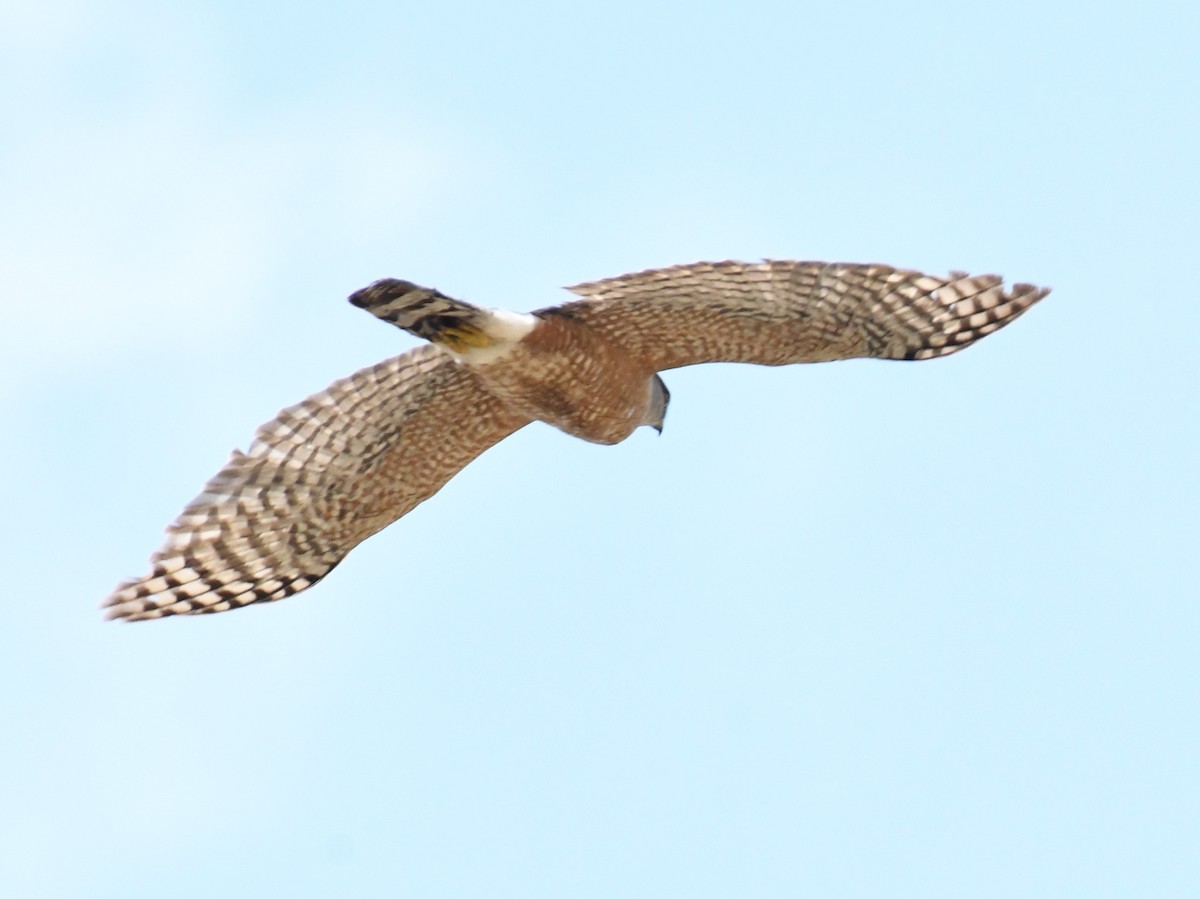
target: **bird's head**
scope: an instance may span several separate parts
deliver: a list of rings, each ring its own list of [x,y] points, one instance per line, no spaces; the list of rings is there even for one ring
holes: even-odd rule
[[[665,418],[670,399],[670,392],[660,377],[656,373],[650,382],[651,395],[647,418],[643,423],[652,427],[661,435]]]

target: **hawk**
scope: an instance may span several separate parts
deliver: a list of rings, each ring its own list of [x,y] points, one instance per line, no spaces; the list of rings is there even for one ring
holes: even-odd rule
[[[485,450],[532,421],[543,421],[573,436],[601,444],[618,444],[642,424],[661,430],[670,395],[658,372],[708,361],[777,365],[868,357],[915,361],[949,355],[1008,324],[1050,291],[1024,283],[1005,289],[998,275],[940,277],[879,265],[783,261],[744,263],[728,261],[651,270],[569,288],[579,299],[528,313],[481,308],[403,280],[382,279],[350,295],[351,304],[430,342],[332,384],[259,428],[247,452],[237,451],[168,529],[166,543],[152,556],[148,575],[120,584],[104,604],[109,618],[140,620],[179,614],[213,613],[292,596],[323,579],[357,544],[411,511]]]

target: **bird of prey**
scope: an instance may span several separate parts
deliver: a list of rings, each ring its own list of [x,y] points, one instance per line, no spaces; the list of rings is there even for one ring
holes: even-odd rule
[[[917,361],[951,354],[1008,324],[1049,292],[1026,283],[1005,289],[1000,276],[930,275],[883,265],[784,261],[745,263],[726,261],[651,270],[569,288],[579,299],[528,313],[482,308],[400,279],[382,279],[351,295],[350,302],[430,343],[341,379],[262,426],[246,452],[237,451],[172,524],[145,577],[121,583],[105,602],[107,617],[131,620],[222,611],[290,596],[319,582],[358,544],[421,504],[480,453],[532,421],[543,421],[587,442],[618,444],[642,424],[661,430],[670,397],[660,371],[705,362],[737,362],[776,365],[867,357]]]

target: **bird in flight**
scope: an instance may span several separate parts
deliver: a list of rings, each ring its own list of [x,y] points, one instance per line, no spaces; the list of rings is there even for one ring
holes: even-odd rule
[[[586,441],[615,445],[644,424],[661,431],[670,395],[658,372],[697,363],[734,362],[776,365],[867,357],[916,361],[949,355],[1013,321],[1050,291],[1024,283],[1006,289],[1000,276],[952,273],[944,278],[875,264],[767,261],[701,263],[641,272],[568,288],[579,299],[526,314],[479,307],[406,281],[384,278],[350,295],[351,304],[430,342],[338,381],[260,427],[246,453],[237,450],[170,527],[145,576],[121,583],[104,603],[109,618],[140,620],[179,614],[212,613],[285,598],[318,583],[358,544],[412,510],[485,450],[532,421],[543,421]]]

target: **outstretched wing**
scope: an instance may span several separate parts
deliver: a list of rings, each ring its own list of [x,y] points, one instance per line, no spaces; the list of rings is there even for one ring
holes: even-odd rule
[[[429,498],[472,459],[529,421],[504,406],[446,352],[430,344],[360,371],[287,410],[259,429],[247,453],[237,451],[168,529],[168,540],[151,558],[152,570],[142,578],[121,584],[105,603],[108,617],[138,620],[170,615],[214,612],[287,597],[314,584],[339,563],[349,550]]]
[[[584,299],[536,312],[538,316],[566,315],[608,335],[659,371],[702,362],[732,361],[774,365],[864,357],[899,359],[922,359],[948,355],[1005,326],[1050,291],[1022,283],[1005,290],[1000,276],[953,273],[945,278],[881,265],[778,261],[751,264],[734,262],[699,263],[627,275],[568,288]]]

